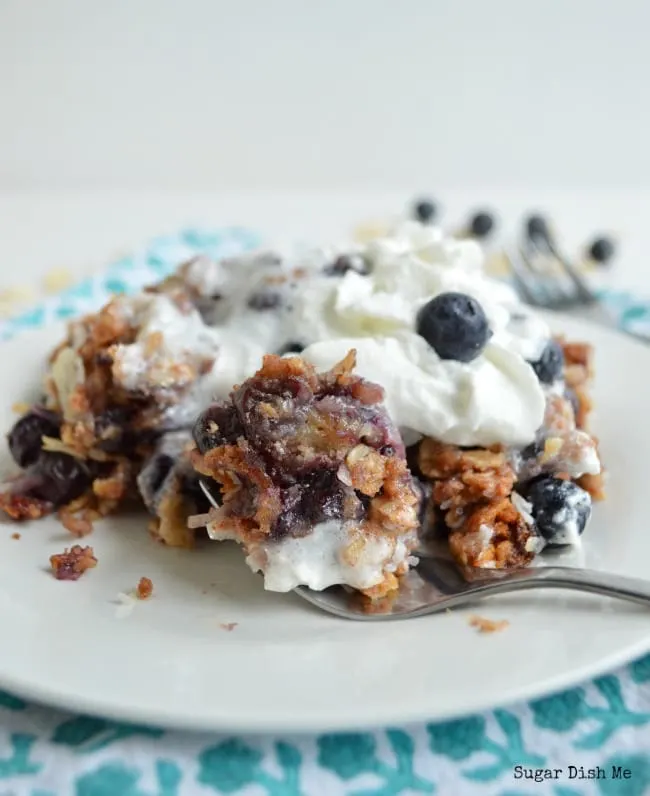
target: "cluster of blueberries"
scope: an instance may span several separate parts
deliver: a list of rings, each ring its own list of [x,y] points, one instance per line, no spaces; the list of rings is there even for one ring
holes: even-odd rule
[[[81,460],[66,454],[43,450],[42,443],[44,437],[59,438],[61,421],[55,414],[39,406],[35,406],[16,422],[8,435],[8,445],[13,459],[24,471],[12,484],[12,490],[26,497],[50,503],[57,507],[65,504],[78,497],[89,488],[93,478],[99,475],[97,463],[92,462],[88,465]]]
[[[466,227],[468,234],[477,239],[484,240],[491,236],[497,227],[497,217],[493,212],[483,209],[471,214]],[[615,243],[609,236],[598,235],[586,246],[585,253],[588,259],[599,265],[608,265],[612,260],[616,251]],[[527,239],[533,241],[550,241],[552,236],[548,222],[544,217],[538,214],[531,214],[524,220],[524,233]],[[439,213],[436,203],[430,198],[421,198],[412,203],[412,216],[423,223],[431,224],[435,221]]]

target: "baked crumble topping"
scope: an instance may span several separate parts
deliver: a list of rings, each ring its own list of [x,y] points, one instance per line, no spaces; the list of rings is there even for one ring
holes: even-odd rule
[[[353,374],[354,350],[328,372],[320,373],[299,357],[265,356],[262,367],[253,377],[234,389],[229,400],[214,404],[201,415],[193,431],[197,448],[192,457],[197,471],[221,486],[222,508],[209,512],[209,532],[216,537],[221,533],[243,544],[250,564],[265,572],[267,587],[274,584],[274,574],[283,566],[278,557],[294,557],[314,546],[313,554],[323,556],[323,548],[337,540],[336,549],[329,549],[331,567],[339,577],[346,570],[353,586],[376,597],[397,587],[398,577],[408,570],[410,552],[416,542],[419,496],[406,465],[403,442],[382,406],[383,389]],[[320,539],[318,530],[326,526],[326,538]]]
[[[169,428],[174,408],[186,395],[191,386],[211,369],[218,353],[215,341],[209,337],[195,307],[178,292],[172,296],[146,294],[134,297],[119,296],[97,312],[70,323],[66,340],[52,353],[42,403],[31,407],[16,423],[8,436],[11,453],[23,472],[8,483],[0,498],[0,508],[15,520],[35,519],[57,511],[63,524],[74,536],[87,536],[96,520],[112,512],[135,492],[137,474],[155,449],[157,439]]]

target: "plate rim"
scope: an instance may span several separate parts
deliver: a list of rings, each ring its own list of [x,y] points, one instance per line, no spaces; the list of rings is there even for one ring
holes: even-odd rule
[[[242,734],[259,734],[296,733],[318,735],[326,733],[375,730],[394,725],[404,726],[421,723],[436,724],[465,718],[523,702],[527,703],[565,691],[626,665],[650,652],[650,633],[646,639],[599,659],[593,665],[513,690],[506,700],[493,699],[473,700],[473,707],[444,710],[433,716],[427,711],[411,711],[407,713],[391,710],[378,710],[373,717],[366,721],[342,720],[312,722],[309,718],[297,719],[291,715],[282,722],[271,716],[258,721],[240,720],[235,717],[193,718],[187,715],[150,709],[140,710],[103,702],[101,698],[89,698],[65,694],[40,686],[29,685],[18,678],[7,678],[0,673],[0,687],[16,696],[43,707],[55,708],[68,713],[78,713],[136,725],[146,725],[157,729],[198,732],[226,732]]]
[[[114,720],[174,730],[272,734],[297,732],[313,734],[341,731],[364,730],[398,724],[439,723],[489,711],[501,706],[538,699],[578,685],[629,663],[650,651],[650,629],[646,637],[600,657],[591,664],[511,689],[506,696],[492,695],[489,689],[470,699],[471,705],[459,700],[458,709],[447,707],[432,714],[425,701],[421,709],[400,710],[399,705],[391,701],[386,707],[379,699],[370,712],[365,706],[363,718],[357,722],[349,712],[342,712],[340,719],[328,719],[319,714],[314,718],[292,707],[285,716],[264,714],[255,719],[216,712],[209,716],[194,716],[174,710],[166,710],[163,703],[157,708],[129,708],[126,695],[121,702],[103,698],[100,692],[91,697],[30,682],[29,677],[4,673],[0,663],[0,687],[28,701],[66,711],[105,717]],[[594,322],[558,313],[543,313],[554,325],[565,321],[584,328],[586,336],[591,330],[598,335],[609,337],[614,345],[621,342],[650,352],[649,345],[616,329],[606,328]],[[51,326],[26,331],[3,343],[7,346],[20,345],[28,337],[38,340],[51,332]]]

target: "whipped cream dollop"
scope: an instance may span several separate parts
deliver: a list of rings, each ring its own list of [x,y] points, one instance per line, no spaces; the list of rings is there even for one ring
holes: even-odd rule
[[[390,540],[385,537],[362,537],[355,534],[356,523],[342,523],[336,520],[316,524],[310,534],[302,537],[260,543],[247,555],[246,562],[252,570],[263,572],[266,590],[286,593],[302,584],[314,590],[321,590],[337,584],[344,584],[356,589],[367,589],[378,584],[383,580],[385,572],[393,572],[406,562],[413,563],[408,548],[402,539]],[[358,557],[352,561],[344,553],[357,538],[361,543]]]
[[[545,397],[534,371],[521,356],[494,342],[489,342],[481,355],[470,363],[441,359],[422,337],[411,331],[398,331],[393,336],[331,339],[309,346],[301,355],[319,369],[326,370],[342,358],[351,349],[356,349],[357,371],[366,378],[383,386],[388,413],[402,432],[406,444],[411,444],[420,436],[429,436],[450,444],[488,446],[493,444],[524,445],[532,440],[544,417]]]
[[[546,323],[520,302],[511,287],[485,276],[483,251],[475,241],[451,239],[432,226],[407,221],[385,237],[362,244],[316,248],[290,256],[262,251],[215,262],[200,257],[181,268],[183,281],[207,302],[203,319],[209,330],[209,340],[218,350],[214,367],[189,393],[185,408],[188,415],[207,400],[226,397],[233,387],[254,374],[266,352],[282,353],[288,342],[306,346],[304,356],[319,368],[328,369],[352,348],[357,349],[357,373],[384,386],[387,406],[396,423],[407,432],[407,443],[423,435],[460,445],[524,445],[531,442],[544,416],[544,391],[529,364],[540,356],[551,335]],[[441,359],[416,330],[418,311],[434,297],[449,290],[469,294],[482,305],[492,336],[481,354],[470,363]],[[140,353],[139,346],[121,356],[133,358],[133,371]],[[196,328],[188,329],[188,339],[202,340]],[[170,337],[175,339],[174,324],[170,318]]]
[[[449,239],[437,228],[409,222],[397,228],[392,235],[371,242],[356,250],[369,267],[365,276],[351,269],[338,279],[322,278],[309,280],[295,297],[290,322],[309,343],[340,337],[391,335],[400,330],[414,331],[418,312],[430,299],[441,293],[453,291],[469,294],[481,303],[493,334],[492,342],[530,361],[538,359],[550,336],[548,325],[522,304],[510,286],[487,277],[484,272],[484,254],[476,241]]]
[[[407,444],[423,434],[452,444],[488,446],[492,444],[523,445],[531,442],[544,417],[545,394],[529,362],[538,360],[551,335],[548,325],[523,305],[510,286],[488,278],[483,271],[483,252],[475,241],[449,239],[438,229],[410,222],[397,229],[393,235],[369,243],[360,252],[368,267],[367,275],[351,270],[337,280],[310,280],[295,298],[293,320],[304,336],[313,343],[301,354],[318,368],[328,368],[353,348],[357,350],[358,373],[384,386],[387,407],[395,422],[405,431]],[[466,293],[481,303],[492,335],[480,356],[468,363],[441,359],[432,347],[416,332],[417,314],[434,296],[451,291]]]

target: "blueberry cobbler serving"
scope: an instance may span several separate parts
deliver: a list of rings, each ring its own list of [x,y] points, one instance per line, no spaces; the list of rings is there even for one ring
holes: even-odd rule
[[[476,241],[450,238],[428,223],[408,222],[383,237],[345,247],[327,247],[289,255],[263,251],[214,262],[201,256],[181,265],[171,277],[135,296],[117,296],[97,313],[71,322],[66,339],[50,356],[42,400],[18,420],[8,437],[11,454],[22,471],[6,484],[0,506],[14,520],[34,519],[55,511],[72,534],[85,535],[95,521],[133,499],[150,511],[152,535],[171,546],[192,546],[197,537],[240,542],[250,568],[263,573],[267,590],[288,591],[301,583],[317,590],[342,583],[372,598],[386,595],[414,563],[420,537],[432,534],[447,539],[450,552],[463,568],[505,568],[526,565],[546,547],[577,543],[590,517],[592,501],[603,498],[603,478],[596,440],[588,431],[592,361],[591,346],[554,337],[545,321],[520,301],[508,285],[485,276],[483,252]],[[220,506],[211,509],[198,480],[204,479]]]
[[[417,542],[419,491],[407,467],[403,442],[382,404],[383,388],[353,374],[355,351],[351,351],[328,372],[319,373],[300,357],[265,356],[262,369],[235,389],[227,400],[216,403],[200,416],[193,431],[197,449],[193,456],[195,468],[220,487],[222,506],[197,521],[206,526],[212,539],[234,539],[244,545],[249,566],[264,573],[266,588],[283,592],[302,584],[317,589],[344,583],[372,596],[382,596],[397,586],[397,577],[407,571]]]

